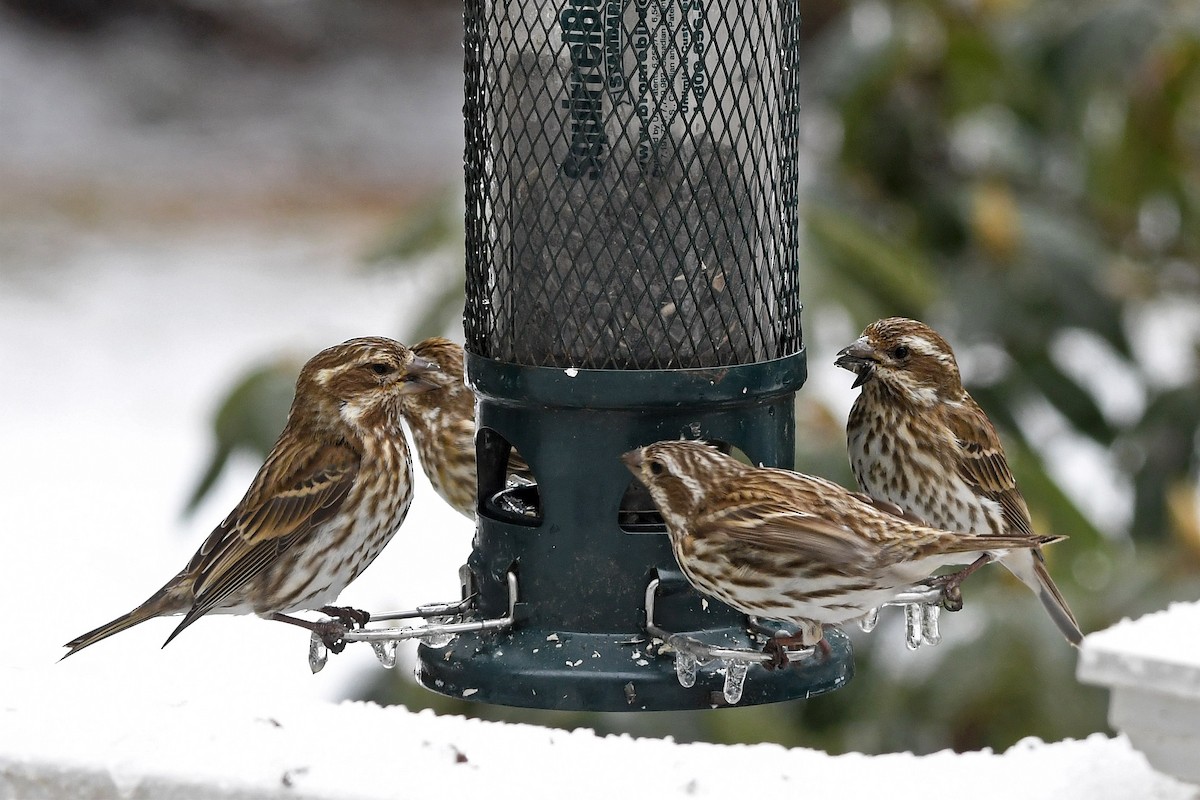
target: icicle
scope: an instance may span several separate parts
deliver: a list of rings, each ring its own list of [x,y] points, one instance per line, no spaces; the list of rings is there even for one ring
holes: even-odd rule
[[[311,634],[308,658],[308,663],[313,674],[320,672],[324,667],[328,658],[328,651],[326,647],[319,636],[315,632]]]
[[[860,628],[863,632],[870,633],[876,628],[879,619],[880,609],[877,607],[870,610],[859,619],[858,623]]]
[[[387,641],[372,641],[371,644],[377,658],[383,667],[390,669],[395,667],[397,656],[397,643],[394,639]]]
[[[725,702],[731,705],[737,704],[742,697],[744,685],[749,666],[749,662],[737,660],[726,661],[726,670],[723,688],[723,694]]]
[[[435,649],[443,647],[450,643],[455,638],[454,634],[446,633],[430,633],[420,637],[423,643],[430,647]],[[429,626],[440,626],[448,624],[456,620],[450,616],[440,616],[438,617],[432,617],[427,620]]]
[[[941,639],[939,624],[941,606],[934,604],[922,606],[923,616],[921,623],[921,636],[923,643],[933,646],[937,645]]]
[[[698,664],[695,656],[688,652],[681,650],[676,650],[675,657],[675,668],[678,680],[681,686],[685,688],[689,688],[695,685]]]
[[[923,613],[921,605],[913,603],[905,605],[905,633],[906,645],[909,650],[916,650],[922,645],[922,627]]]

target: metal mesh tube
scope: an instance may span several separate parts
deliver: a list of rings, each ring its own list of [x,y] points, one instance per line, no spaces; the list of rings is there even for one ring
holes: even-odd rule
[[[797,0],[728,3],[717,0],[466,0],[467,346],[478,355],[529,366],[666,369],[755,363],[792,354],[801,349],[796,234]]]

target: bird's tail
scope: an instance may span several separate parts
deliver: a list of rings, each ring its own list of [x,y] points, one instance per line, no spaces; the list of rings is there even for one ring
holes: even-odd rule
[[[1045,546],[1065,540],[1068,537],[1052,535],[1043,536],[978,534],[941,532],[937,539],[929,541],[929,548],[944,553],[979,553],[998,550],[1010,549],[1015,553],[1028,554]]]
[[[1082,641],[1083,635],[1077,621],[1060,591],[1049,574],[1042,553],[1038,550],[1012,550],[1000,560],[1011,573],[1028,586],[1039,598],[1051,619],[1071,644],[1078,646]]]
[[[74,639],[63,646],[71,648],[63,657],[64,659],[91,645],[154,617],[181,613],[187,608],[173,589],[173,585],[169,583],[135,609],[105,624]]]

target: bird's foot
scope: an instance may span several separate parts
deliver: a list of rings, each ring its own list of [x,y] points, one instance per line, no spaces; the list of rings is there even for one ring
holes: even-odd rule
[[[962,583],[972,576],[979,568],[991,561],[990,555],[984,554],[957,572],[951,572],[947,575],[940,575],[930,578],[928,583],[933,587],[942,588],[942,607],[950,612],[960,612],[962,608]]]
[[[340,621],[332,620],[325,620],[314,624],[312,630],[330,652],[337,654],[341,653],[345,648],[347,643],[345,635],[351,627]]]
[[[964,576],[960,572],[932,577],[926,583],[935,588],[939,588],[941,592],[940,603],[948,612],[956,612],[962,610],[964,603],[961,588],[961,583]]]
[[[942,604],[945,609],[950,612],[956,612],[961,610],[964,605],[960,583],[952,583],[943,587],[942,592]]]
[[[370,613],[364,610],[357,609],[350,607],[328,606],[324,606],[318,610],[335,619],[348,628],[352,629],[356,623],[359,628],[363,628],[370,621],[371,617]]]
[[[763,653],[770,656],[770,660],[764,663],[764,668],[769,671],[780,669],[788,665],[789,661],[787,654],[787,647],[777,638],[770,638],[763,647]]]
[[[790,665],[789,652],[789,646],[798,646],[802,647],[815,646],[820,653],[822,662],[827,660],[831,654],[832,650],[827,640],[822,636],[815,645],[808,645],[805,641],[805,636],[801,634],[795,634],[784,636],[775,636],[767,641],[762,652],[770,657],[769,661],[764,664],[764,668],[770,671],[783,668]]]
[[[963,607],[963,599],[961,589],[963,581],[983,566],[992,560],[991,555],[985,554],[966,567],[956,572],[931,578],[928,584],[941,588],[941,599],[943,607],[948,611],[953,612],[960,611]]]

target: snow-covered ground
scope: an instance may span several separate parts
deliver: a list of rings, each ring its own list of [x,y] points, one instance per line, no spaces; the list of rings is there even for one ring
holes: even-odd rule
[[[927,796],[1001,800],[1194,800],[1198,789],[1153,772],[1124,739],[1094,735],[1084,741],[1055,743],[1021,742],[1002,755],[989,753],[831,757],[817,751],[773,745],[731,746],[618,737],[448,717],[364,704],[322,705],[304,701],[249,704],[232,715],[227,706],[189,701],[166,705],[123,705],[103,699],[90,704],[95,713],[80,716],[61,704],[51,713],[0,713],[6,734],[19,724],[23,735],[0,750],[0,797],[71,797],[175,800],[273,798],[345,799],[426,798],[450,793],[466,797],[516,798],[711,797],[872,797]]]
[[[1200,765],[1196,757],[1200,750],[1200,639],[1194,635],[1200,628],[1200,602],[1171,604],[1167,609],[1146,615],[1136,620],[1126,620],[1089,637],[1080,658],[1078,676],[1085,682],[1110,688],[1109,723],[1119,731],[1161,771],[1200,784]]]

